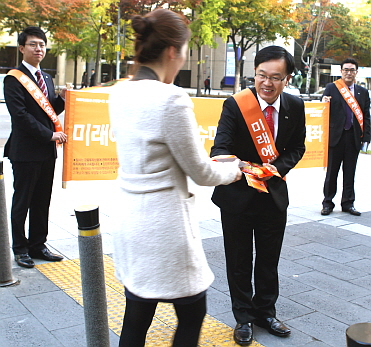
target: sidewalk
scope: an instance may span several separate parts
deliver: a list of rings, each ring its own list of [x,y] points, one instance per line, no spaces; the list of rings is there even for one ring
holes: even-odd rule
[[[340,212],[339,197],[336,201],[335,211],[328,217],[320,215],[323,183],[325,174],[321,168],[291,170],[287,178],[290,198],[288,222],[279,269],[281,293],[277,305],[277,314],[292,330],[292,335],[284,339],[273,336],[258,327],[254,328],[255,346],[276,347],[346,347],[345,330],[351,324],[371,321],[371,215],[370,182],[371,155],[360,154],[356,176],[356,208],[362,212],[361,218]],[[83,204],[99,204],[101,228],[106,265],[107,290],[111,332],[111,346],[117,346],[121,327],[124,303],[120,294],[122,289],[112,275],[112,238],[110,233],[113,210],[120,202],[116,197],[115,181],[83,182],[69,182],[66,189],[61,188],[62,153],[59,149],[50,213],[50,228],[48,245],[51,249],[65,256],[65,261],[55,264],[36,260],[37,267],[33,269],[20,268],[13,261],[13,275],[22,281],[19,285],[0,289],[0,347],[36,346],[47,347],[86,347],[81,293],[77,289],[79,281],[77,227],[74,209]],[[208,293],[208,315],[200,346],[236,346],[231,340],[231,333],[235,323],[232,313],[226,277],[221,227],[218,209],[210,202],[212,187],[198,187],[190,181],[190,190],[196,193],[202,237],[208,260],[216,278]],[[176,323],[174,315],[161,306],[157,318],[150,330],[148,346],[170,346],[171,330]],[[12,175],[10,163],[4,158],[4,175],[8,214],[10,210],[12,193]]]

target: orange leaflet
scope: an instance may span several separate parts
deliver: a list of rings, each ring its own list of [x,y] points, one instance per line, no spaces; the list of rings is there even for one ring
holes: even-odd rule
[[[273,176],[281,177],[281,175],[276,170],[269,166],[264,166],[259,164],[248,162],[243,161],[240,163],[243,163],[242,170],[244,172],[252,175],[258,178],[268,177]]]
[[[268,193],[267,186],[265,182],[260,180],[261,178],[274,176],[281,177],[277,170],[274,169],[270,166],[266,166],[246,161],[240,161],[239,166],[244,174],[248,185],[258,190],[258,191]],[[234,155],[220,155],[212,158],[213,161],[222,162],[230,162],[239,159]]]

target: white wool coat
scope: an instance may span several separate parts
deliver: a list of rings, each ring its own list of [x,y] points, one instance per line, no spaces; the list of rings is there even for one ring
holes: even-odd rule
[[[211,161],[199,140],[197,126],[193,111],[193,104],[189,97],[181,88],[154,80],[126,81],[113,87],[110,97],[110,115],[117,146],[117,152],[120,164],[118,179],[120,190],[120,199],[117,204],[117,220],[114,233],[114,255],[116,275],[129,291],[142,298],[151,298],[172,299],[195,295],[207,289],[213,281],[214,277],[207,263],[203,249],[194,208],[195,196],[187,190],[187,176],[191,177],[197,184],[211,186],[231,183],[236,177],[238,170],[237,163],[216,163]]]

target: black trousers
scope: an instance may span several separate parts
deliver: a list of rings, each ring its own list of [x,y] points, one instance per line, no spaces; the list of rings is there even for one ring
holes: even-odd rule
[[[11,212],[11,219],[13,246],[12,245],[14,254],[19,254],[28,253],[29,249],[38,250],[45,248],[45,244],[48,232],[48,222],[49,210],[55,167],[55,159],[51,158],[50,160],[42,161],[24,162],[12,161],[13,174],[14,178],[14,191]],[[25,220],[29,212],[29,234],[27,239],[25,231]]]
[[[234,214],[222,210],[221,215],[226,259],[227,275],[232,304],[232,311],[237,322],[242,324],[252,322],[257,318],[276,317],[275,304],[279,294],[278,271],[278,265],[284,234],[287,217],[287,211],[280,211],[275,204],[270,194],[260,193],[247,210],[242,213]],[[254,267],[253,262],[254,240],[256,254]],[[252,282],[252,275],[254,273],[254,293]]]
[[[125,314],[123,322],[123,326],[120,338],[119,347],[144,347],[146,338],[147,331],[150,326],[158,303],[131,300],[126,297],[126,305]],[[206,294],[196,301],[189,304],[173,304],[178,318],[178,325],[173,338],[172,347],[197,347],[201,328],[204,317],[206,313]]]
[[[323,207],[327,207],[334,208],[335,205],[332,201],[336,194],[337,190],[337,179],[341,164],[342,164],[343,174],[343,189],[341,201],[342,208],[347,209],[353,206],[355,198],[354,182],[356,167],[358,157],[360,148],[356,148],[353,127],[349,130],[344,130],[338,144],[333,147],[329,147],[328,156],[328,164],[324,187],[324,194]]]

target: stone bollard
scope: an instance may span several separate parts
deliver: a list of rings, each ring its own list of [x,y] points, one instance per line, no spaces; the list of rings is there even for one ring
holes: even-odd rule
[[[371,346],[371,323],[356,323],[358,324],[354,324],[347,328],[346,333],[347,347],[360,347]]]
[[[102,243],[102,238],[100,233],[99,214],[99,207],[90,205],[78,207],[75,211],[79,232],[78,240],[79,248],[83,298],[86,338],[88,347],[108,347],[110,346],[105,283]]]
[[[3,163],[4,162],[0,161],[0,287],[11,286],[20,282],[12,276],[11,255],[9,243],[8,225],[6,203],[5,188],[4,184],[3,171]]]

